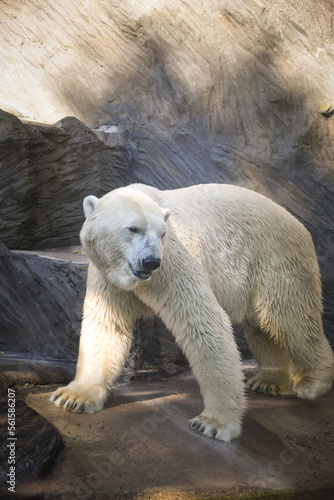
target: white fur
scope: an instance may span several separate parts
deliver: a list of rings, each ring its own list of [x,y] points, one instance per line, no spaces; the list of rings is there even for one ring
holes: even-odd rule
[[[237,437],[241,431],[241,421],[245,408],[243,385],[239,354],[234,341],[231,322],[243,323],[246,337],[262,371],[247,384],[251,389],[273,394],[295,394],[300,397],[314,398],[330,390],[333,378],[333,354],[323,332],[321,318],[322,309],[320,276],[312,240],[306,229],[285,210],[268,199],[252,191],[229,185],[203,185],[171,191],[160,191],[144,185],[133,185],[110,192],[99,200],[91,195],[84,201],[86,220],[81,233],[82,243],[91,259],[89,268],[77,370],[75,381],[52,394],[51,400],[70,411],[94,412],[102,408],[109,389],[121,371],[130,349],[134,322],[142,315],[158,314],[172,332],[187,358],[198,381],[204,401],[204,411],[190,422],[191,427],[207,436],[226,441]],[[161,268],[144,274],[141,261],[149,256],[161,259]]]

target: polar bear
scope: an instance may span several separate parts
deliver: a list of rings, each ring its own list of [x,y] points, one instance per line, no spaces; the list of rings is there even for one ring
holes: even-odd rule
[[[248,380],[249,389],[272,394],[294,394],[301,398],[311,399],[324,394],[331,388],[333,377],[333,354],[322,328],[322,305],[320,275],[312,239],[306,228],[284,209],[265,197],[248,189],[230,185],[209,184],[174,190],[161,191],[145,185],[134,184],[112,191],[100,199],[90,195],[84,201],[85,222],[80,235],[83,246],[90,259],[76,376],[70,384],[54,392],[50,399],[67,411],[91,413],[101,410],[113,383],[121,372],[130,349],[134,324],[137,318],[157,314],[171,331],[187,358],[200,387],[204,402],[204,411],[189,422],[191,427],[208,437],[229,441],[240,434],[242,417],[246,408],[240,357],[233,337],[232,323],[242,323],[247,340],[260,366],[259,374]]]

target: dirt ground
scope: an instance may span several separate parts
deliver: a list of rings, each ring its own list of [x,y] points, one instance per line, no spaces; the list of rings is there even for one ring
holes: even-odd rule
[[[202,410],[202,401],[196,381],[189,373],[153,381],[133,381],[120,383],[114,390],[103,411],[93,415],[75,415],[58,408],[48,401],[50,394],[57,386],[36,386],[16,387],[16,397],[20,398],[54,425],[62,436],[65,445],[52,469],[46,476],[19,486],[16,493],[23,498],[100,499],[170,499],[225,498],[228,494],[235,498],[253,498],[255,494],[268,493],[263,498],[280,498],[319,499],[334,498],[334,431],[333,427],[334,405],[334,390],[315,401],[306,401],[291,397],[275,397],[248,392],[248,410],[244,421],[242,437],[228,444],[203,437],[188,427],[188,420]],[[296,491],[303,491],[299,495],[291,494]]]

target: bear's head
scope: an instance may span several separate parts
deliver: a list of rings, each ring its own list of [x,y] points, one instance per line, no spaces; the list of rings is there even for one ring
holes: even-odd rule
[[[87,254],[96,267],[103,273],[110,282],[123,289],[130,290],[134,288],[141,282],[150,279],[153,272],[160,268],[163,251],[163,243],[166,230],[166,223],[171,211],[162,208],[147,195],[135,189],[127,187],[116,189],[99,199],[94,196],[89,196],[84,199],[84,210],[86,219],[80,234],[82,244]]]

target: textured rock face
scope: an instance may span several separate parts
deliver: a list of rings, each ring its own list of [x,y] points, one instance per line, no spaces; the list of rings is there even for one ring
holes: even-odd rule
[[[86,282],[86,267],[69,263],[30,256],[14,255],[1,244],[0,251],[0,273],[1,277],[0,298],[1,336],[1,350],[5,352],[16,352],[42,359],[64,359],[70,361],[75,359],[77,354],[80,325]]]
[[[254,0],[201,0],[188,2],[180,0],[147,0],[143,2],[128,0],[102,3],[96,0],[87,0],[84,4],[40,2],[36,0],[22,0],[3,4],[1,20],[2,46],[0,60],[4,75],[1,100],[11,113],[14,109],[21,115],[54,122],[67,115],[74,115],[90,126],[104,122],[117,124],[146,122],[160,115],[160,121],[178,125],[189,124],[189,115],[219,132],[229,133],[239,144],[256,137],[274,150],[270,135],[286,121],[286,138],[297,129],[285,119],[293,115],[300,120],[304,114],[305,103],[326,106],[321,100],[331,98],[333,89],[332,4],[325,0],[317,0],[309,4],[279,0],[258,1]],[[25,75],[25,79],[16,77],[18,70]],[[255,116],[261,119],[254,123]]]
[[[15,401],[15,440],[8,441],[3,438],[0,443],[0,489],[3,494],[3,498],[8,498],[8,490],[9,484],[7,484],[10,467],[8,464],[9,450],[7,443],[11,444],[15,442],[11,457],[15,456],[15,480],[13,480],[14,485],[20,484],[24,480],[31,480],[48,471],[59,452],[63,447],[63,442],[56,428],[30,407],[22,400]],[[8,430],[8,407],[7,400],[0,400],[0,422],[1,434],[2,438],[9,437]]]
[[[127,153],[121,143],[110,146],[97,138],[96,134],[77,119],[73,118],[65,118],[52,127],[29,126],[13,116],[0,110],[0,197],[2,201],[0,212],[0,240],[10,248],[30,249],[57,246],[64,246],[78,243],[78,235],[84,219],[82,207],[82,200],[86,195],[94,193],[101,195],[107,191],[127,183],[128,175]]]
[[[333,156],[334,138],[334,84],[333,3],[326,0],[307,2],[284,0],[203,0],[193,1],[177,0],[100,2],[89,0],[79,5],[74,2],[23,1],[3,3],[0,21],[2,84],[0,107],[19,116],[56,122],[68,115],[77,116],[89,129],[72,119],[63,121],[62,127],[42,130],[13,121],[0,151],[5,165],[0,182],[4,204],[1,210],[2,228],[0,234],[10,247],[28,248],[75,243],[82,218],[81,199],[89,192],[99,194],[117,186],[136,181],[148,183],[160,188],[173,188],[203,182],[228,182],[253,188],[284,206],[305,224],[314,238],[323,279],[326,334],[334,340],[334,226],[333,222],[334,188]],[[123,142],[109,145],[93,137],[91,130],[103,126],[117,126]],[[67,146],[67,138],[74,132],[74,145]]]

